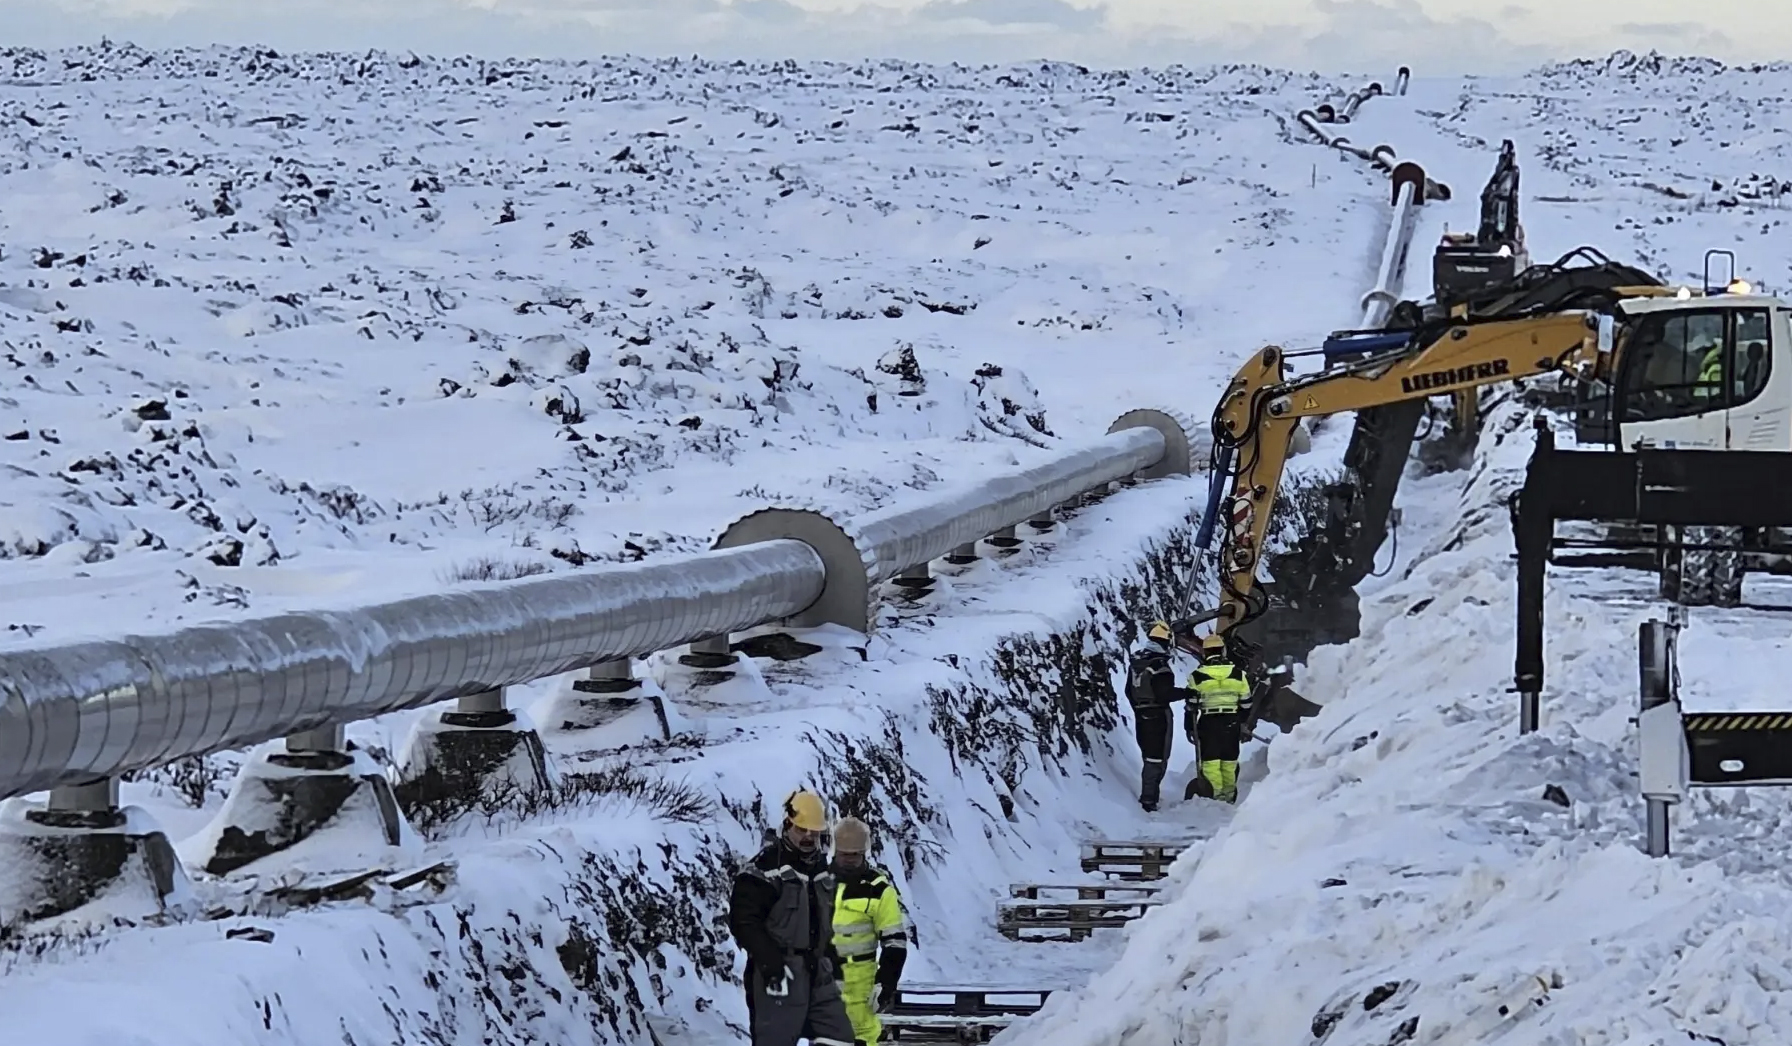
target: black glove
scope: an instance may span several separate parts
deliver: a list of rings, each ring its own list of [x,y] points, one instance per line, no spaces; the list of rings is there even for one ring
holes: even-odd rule
[[[766,993],[771,996],[780,997],[788,994],[790,971],[786,965],[779,963],[772,968],[772,972],[767,973],[764,979]]]

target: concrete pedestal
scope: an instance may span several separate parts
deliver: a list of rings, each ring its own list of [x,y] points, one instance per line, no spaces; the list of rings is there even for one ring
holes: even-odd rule
[[[458,709],[436,713],[418,724],[399,767],[395,792],[402,807],[412,815],[421,806],[443,803],[472,803],[479,799],[500,800],[505,797],[540,794],[554,785],[543,742],[533,725],[515,712],[502,707],[482,709],[468,708],[465,700]]]
[[[0,807],[0,932],[66,915],[90,905],[104,909],[103,917],[144,918],[166,912],[173,903],[189,894],[190,883],[166,835],[146,812],[134,807],[91,810],[50,808],[41,802],[15,798]]]
[[[396,848],[404,841],[407,830],[391,785],[371,759],[359,751],[284,751],[279,741],[253,754],[241,769],[225,803],[201,840],[183,844],[191,859],[212,875],[225,875],[271,855],[286,851],[327,830],[342,829]]]

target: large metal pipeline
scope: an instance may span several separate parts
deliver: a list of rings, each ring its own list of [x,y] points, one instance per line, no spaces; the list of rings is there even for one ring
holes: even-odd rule
[[[822,558],[802,542],[784,541],[557,577],[527,579],[347,611],[314,611],[190,628],[164,636],[136,636],[0,654],[0,798],[55,787],[500,688],[729,632],[800,612],[818,597],[826,581]]]
[[[1393,209],[1375,284],[1360,300],[1364,310],[1358,330],[1375,330],[1385,325],[1394,306],[1400,299],[1406,260],[1415,223],[1416,212],[1419,201],[1417,189],[1421,182],[1406,178],[1397,184]]]
[[[167,635],[135,636],[0,653],[0,798],[56,787],[537,680],[628,656],[641,656],[796,616],[820,600],[832,570],[864,572],[857,584],[876,583],[1124,477],[1144,472],[1168,459],[1171,436],[1180,439],[1177,469],[1187,471],[1192,431],[1163,412],[1145,411],[1166,428],[1129,427],[1022,470],[917,506],[878,512],[852,526],[859,553],[836,559],[801,540],[762,540],[678,559],[519,580],[348,611],[313,611],[189,628]]]
[[[1401,164],[1392,146],[1384,143],[1368,148],[1355,145],[1345,136],[1331,132],[1328,127],[1348,120],[1366,99],[1384,94],[1379,83],[1372,83],[1366,87],[1350,94],[1345,101],[1342,116],[1329,105],[1321,105],[1311,110],[1303,110],[1296,114],[1297,122],[1323,145],[1357,157],[1391,176]],[[1451,191],[1448,185],[1422,176],[1422,193],[1418,202],[1450,199]],[[1400,76],[1396,81],[1396,93],[1403,94],[1410,75],[1406,67],[1402,67]]]
[[[871,584],[887,580],[910,567],[925,564],[957,548],[1037,516],[1086,491],[1144,470],[1165,455],[1165,436],[1152,428],[1133,428],[1116,432],[1082,450],[1070,452],[1027,470],[992,479],[948,497],[912,507],[887,509],[853,522],[852,532],[864,555]]]
[[[1338,114],[1338,122],[1349,122],[1363,103],[1369,98],[1381,95],[1383,91],[1380,82],[1373,82],[1366,87],[1354,92],[1347,96],[1342,108]]]

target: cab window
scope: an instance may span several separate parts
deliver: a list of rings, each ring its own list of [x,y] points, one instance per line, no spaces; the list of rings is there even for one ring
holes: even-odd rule
[[[1723,376],[1725,367],[1726,319],[1724,311],[1680,311],[1642,316],[1626,348],[1626,377],[1622,421],[1635,422],[1686,417],[1722,408],[1725,404]]]
[[[1766,387],[1771,361],[1769,329],[1770,312],[1764,309],[1736,310],[1733,314],[1733,353],[1728,364],[1730,395],[1730,406],[1742,406],[1760,395]]]

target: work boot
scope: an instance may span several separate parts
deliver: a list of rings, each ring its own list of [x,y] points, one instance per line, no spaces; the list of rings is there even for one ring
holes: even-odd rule
[[[1156,812],[1160,802],[1160,791],[1161,783],[1167,771],[1167,761],[1146,759],[1144,763],[1139,801],[1142,808],[1147,812]]]

